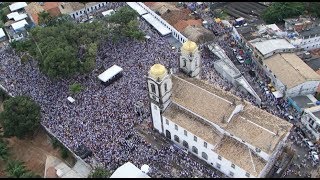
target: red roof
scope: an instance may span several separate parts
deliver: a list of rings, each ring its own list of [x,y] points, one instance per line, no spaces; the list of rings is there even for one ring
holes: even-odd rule
[[[32,15],[31,13],[32,19],[33,19],[35,24],[38,25],[39,21],[38,23],[39,19],[39,17],[37,13],[33,13]]]
[[[59,9],[59,3],[57,2],[45,2],[43,6],[44,10],[48,12],[49,14],[53,16],[57,16],[61,14],[60,10]]]

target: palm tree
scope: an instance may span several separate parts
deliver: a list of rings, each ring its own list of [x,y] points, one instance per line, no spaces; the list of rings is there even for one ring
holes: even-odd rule
[[[14,161],[9,161],[7,165],[6,166],[5,170],[7,173],[8,177],[15,178],[19,178],[23,176],[23,174],[27,173],[27,169],[26,171],[25,166],[23,162],[19,161],[18,161],[12,160]]]
[[[0,142],[0,160],[2,161],[6,161],[8,158],[9,154],[7,146],[5,142],[1,141]]]

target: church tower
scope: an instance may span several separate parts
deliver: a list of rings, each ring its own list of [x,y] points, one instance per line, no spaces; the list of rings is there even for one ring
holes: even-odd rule
[[[189,40],[184,43],[183,44],[181,48],[180,65],[180,69],[184,72],[191,77],[195,77],[199,78],[201,63],[200,57],[200,53],[196,44],[196,43]]]
[[[159,64],[154,64],[150,69],[149,74],[147,79],[149,95],[151,110],[153,126],[156,129],[161,133],[163,133],[162,120],[162,114],[166,108],[167,108],[171,101],[170,100],[172,92],[172,84],[171,75],[170,73],[169,75],[167,70],[163,65]]]

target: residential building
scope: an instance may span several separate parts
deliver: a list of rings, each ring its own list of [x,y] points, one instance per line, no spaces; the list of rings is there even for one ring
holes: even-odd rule
[[[106,6],[107,2],[88,2],[85,6],[83,3],[77,2],[61,2],[59,6],[59,11],[60,9],[61,14],[69,14],[73,19],[77,19],[87,13],[88,14],[102,8],[102,7]]]
[[[319,75],[294,53],[279,53],[272,56],[262,60],[262,65],[263,69],[276,89],[282,93],[287,97],[292,97],[304,95],[313,94],[317,91],[317,88],[320,82],[320,75]]]
[[[304,126],[309,132],[310,133],[305,133],[310,136],[310,138],[316,141],[319,141],[320,137],[320,106],[313,106],[313,107],[305,109],[304,110],[303,114],[301,117],[301,122]]]
[[[188,60],[191,66],[188,66],[180,57],[180,66],[185,67],[184,74],[169,74],[166,68],[159,64],[151,66],[147,80],[149,92],[153,128],[178,145],[228,176],[240,178],[251,177],[265,177],[273,165],[286,144],[286,140],[293,125],[256,107],[234,95],[219,88],[213,86],[197,78],[193,78],[199,72],[195,65],[201,63],[194,53],[197,53],[197,46],[187,41],[182,47],[181,51],[188,51],[189,55]]]
[[[315,49],[320,48],[320,31],[319,20],[314,19],[310,18],[306,18],[298,17],[300,18],[285,19],[285,30],[293,33],[289,33],[289,34],[293,34],[295,35],[290,35],[295,37],[291,37],[289,35],[290,42],[296,46],[297,48],[301,48],[305,50],[311,50]]]

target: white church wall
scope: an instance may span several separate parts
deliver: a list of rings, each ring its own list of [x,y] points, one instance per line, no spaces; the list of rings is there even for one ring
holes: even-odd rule
[[[164,133],[162,132],[161,121],[160,108],[155,104],[154,103],[150,103],[152,116],[153,123],[153,127],[159,131],[160,133]]]
[[[234,173],[233,177],[240,177],[247,178],[246,173],[247,172],[238,166],[236,164],[234,169],[230,166],[234,163],[224,158],[222,156],[220,161],[219,156],[219,155],[212,150],[216,147],[210,143],[205,141],[204,140],[199,137],[197,137],[197,141],[198,142],[194,141],[194,136],[191,132],[187,131],[187,137],[184,133],[184,128],[164,117],[163,116],[163,121],[164,131],[168,130],[171,134],[171,139],[173,142],[181,147],[183,147],[182,142],[185,141],[187,142],[189,146],[188,151],[192,153],[212,166],[226,175],[230,177],[230,172]],[[195,146],[198,150],[198,154],[193,153],[192,150],[192,146]],[[205,152],[208,156],[208,160],[204,159],[202,156],[202,152]],[[174,140],[174,139],[175,134],[179,137],[179,143]],[[174,129],[176,124],[178,126],[178,130]],[[204,146],[204,142],[208,143],[207,144],[207,148],[205,147]],[[168,120],[169,124],[170,125],[166,124],[166,120]],[[255,176],[250,175],[251,179]]]

